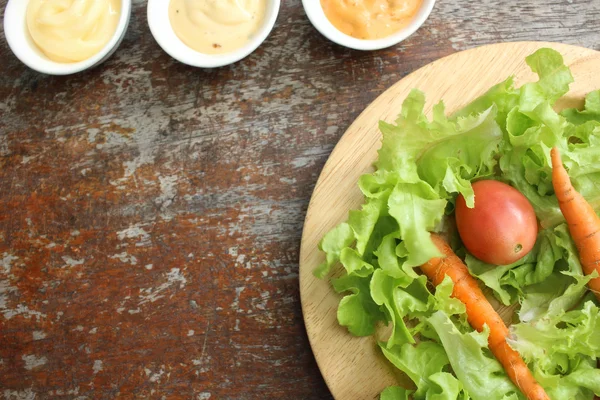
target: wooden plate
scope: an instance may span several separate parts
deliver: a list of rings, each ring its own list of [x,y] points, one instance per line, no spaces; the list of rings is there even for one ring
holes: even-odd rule
[[[377,156],[381,138],[378,128],[378,120],[393,121],[401,109],[401,104],[412,88],[418,88],[426,93],[428,102],[426,109],[429,114],[433,104],[444,98],[448,113],[453,112],[510,75],[515,75],[517,85],[537,79],[525,63],[525,57],[541,47],[551,47],[561,52],[575,79],[570,92],[558,107],[582,106],[585,94],[600,87],[600,52],[568,45],[536,42],[520,42],[490,45],[454,54],[425,66],[401,80],[381,95],[355,120],[334,149],[319,178],[309,206],[305,222],[300,255],[300,289],[304,318],[309,339],[319,367],[332,394],[338,400],[375,399],[384,388],[390,385],[406,383],[406,379],[387,362],[379,350],[374,338],[355,338],[337,324],[336,311],[340,296],[333,291],[327,280],[316,279],[311,273],[324,258],[316,247],[326,232],[347,218],[349,210],[360,207],[363,198],[357,186],[359,176],[372,170],[371,166]]]

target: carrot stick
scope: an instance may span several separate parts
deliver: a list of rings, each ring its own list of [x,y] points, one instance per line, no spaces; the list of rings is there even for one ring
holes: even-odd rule
[[[481,332],[486,324],[489,328],[489,335],[488,342],[490,350],[506,370],[509,377],[513,382],[529,400],[550,400],[543,388],[538,384],[520,355],[508,345],[506,339],[509,334],[507,326],[485,297],[483,293],[463,262],[453,251],[446,241],[436,234],[430,236],[445,258],[434,258],[421,266],[421,270],[436,286],[440,284],[446,275],[450,277],[454,283],[454,287],[452,296],[465,304],[467,318],[472,327]]]
[[[597,270],[600,274],[600,220],[593,208],[585,199],[582,195],[575,190],[572,184],[567,172],[562,163],[558,149],[554,148],[551,152],[552,164],[553,168],[552,175],[552,180],[555,192],[562,212],[568,225],[572,238],[576,245],[584,272],[587,276]],[[598,299],[600,299],[600,278],[590,280],[588,286]]]

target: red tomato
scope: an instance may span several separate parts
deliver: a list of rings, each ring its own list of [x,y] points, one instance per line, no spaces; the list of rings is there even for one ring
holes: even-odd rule
[[[465,246],[472,255],[489,264],[504,265],[514,263],[529,253],[535,245],[538,232],[538,225],[534,209],[526,197],[514,188],[504,183],[492,180],[483,180],[472,184],[475,195],[475,208],[468,208],[462,195],[458,197],[456,204],[456,219],[458,231]]]

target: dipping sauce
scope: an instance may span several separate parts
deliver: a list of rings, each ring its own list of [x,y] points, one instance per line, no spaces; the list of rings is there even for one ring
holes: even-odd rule
[[[237,50],[248,43],[252,35],[256,33],[262,24],[266,11],[267,0],[171,0],[169,7],[169,15],[172,28],[178,37],[189,47],[201,53],[212,54],[221,54]]]
[[[28,30],[33,40],[40,50],[51,60],[63,63],[79,62],[88,59],[101,51],[115,34],[119,21],[121,9],[121,0],[30,0],[27,10],[27,24]]]
[[[407,25],[412,19],[421,7],[422,0],[321,0],[321,4],[325,14],[331,23],[342,32],[350,36],[360,39],[379,39],[392,35]]]

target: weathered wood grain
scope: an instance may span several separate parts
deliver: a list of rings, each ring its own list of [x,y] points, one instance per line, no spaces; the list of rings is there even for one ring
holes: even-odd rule
[[[298,284],[298,255],[303,218],[318,174],[339,137],[369,102],[406,74],[444,55],[481,44],[509,40],[543,40],[565,42],[600,50],[600,2],[587,0],[521,1],[439,1],[430,18],[417,34],[395,48],[372,53],[353,52],[326,41],[309,23],[298,0],[285,0],[274,33],[253,55],[236,65],[206,72],[179,64],[162,51],[152,37],[146,23],[145,0],[135,2],[130,29],[118,52],[99,68],[71,77],[48,77],[27,69],[12,55],[0,31],[0,394],[9,399],[61,397],[65,398],[330,399],[310,350],[301,317]],[[0,19],[7,1],[0,0]]]

